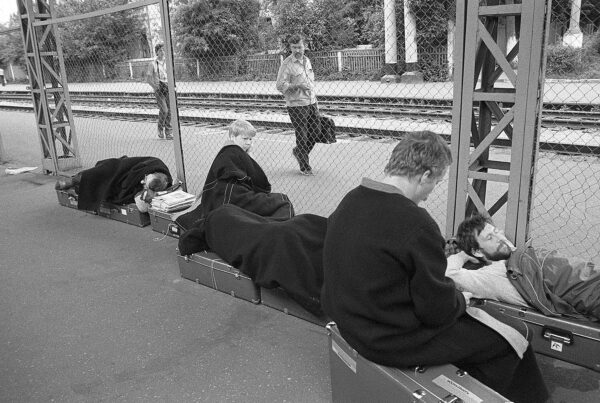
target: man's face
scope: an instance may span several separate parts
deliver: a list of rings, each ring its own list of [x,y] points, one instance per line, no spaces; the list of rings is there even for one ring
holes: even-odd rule
[[[156,52],[157,58],[161,60],[165,57],[165,55],[164,48],[160,47]]]
[[[504,232],[491,224],[487,223],[481,232],[477,235],[477,239],[480,251],[488,260],[493,261],[504,260],[508,259],[515,248],[513,244],[505,237]]]
[[[292,53],[294,57],[299,59],[303,57],[305,49],[303,41],[299,41],[298,43],[294,44],[290,44],[290,48]]]
[[[249,152],[252,146],[253,136],[254,135],[246,134],[245,133],[231,138],[234,144],[235,144],[242,148],[245,152]]]

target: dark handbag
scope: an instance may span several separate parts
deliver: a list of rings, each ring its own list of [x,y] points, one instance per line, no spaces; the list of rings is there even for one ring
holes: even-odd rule
[[[320,129],[319,134],[315,140],[319,143],[330,144],[336,142],[336,127],[334,122],[332,118],[320,115],[319,117]]]

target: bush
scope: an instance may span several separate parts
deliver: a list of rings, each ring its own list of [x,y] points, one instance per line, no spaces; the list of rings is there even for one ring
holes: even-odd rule
[[[432,82],[443,82],[448,81],[449,77],[448,70],[448,66],[445,64],[440,64],[434,57],[430,57],[426,55],[423,55],[417,64],[417,70],[421,72],[425,81]]]
[[[547,56],[546,75],[551,78],[570,77],[581,75],[583,69],[582,58],[582,49],[576,49],[558,44],[560,45],[551,45],[546,48]]]

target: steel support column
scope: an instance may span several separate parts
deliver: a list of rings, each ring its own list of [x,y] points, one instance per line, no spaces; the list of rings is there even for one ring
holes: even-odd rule
[[[505,206],[505,222],[495,222],[504,226],[507,235],[518,247],[526,243],[535,167],[535,154],[538,144],[545,64],[543,56],[548,30],[551,0],[531,0],[523,1],[489,0],[457,0],[457,23],[452,140],[454,162],[450,170],[450,180],[446,231],[448,236],[453,235],[458,225],[465,217],[476,211],[492,217]],[[504,53],[505,46],[497,43],[498,38],[497,29],[499,20],[509,17],[520,18],[519,39],[513,48]],[[505,136],[511,144],[509,161],[494,160],[490,150],[498,136]],[[489,190],[493,188],[492,182],[503,183],[507,190],[493,201],[489,202]],[[518,55],[518,66],[515,70],[510,64]],[[496,85],[501,76],[505,77],[506,83],[500,86]]]
[[[42,165],[45,172],[57,174],[81,166],[80,161],[74,123],[71,108],[61,44],[53,25],[35,26],[37,22],[52,19],[53,9],[53,4],[49,4],[47,0],[17,0],[18,11],[21,21],[21,31],[25,49],[25,56],[36,120],[42,151]],[[52,108],[48,102],[52,102]]]

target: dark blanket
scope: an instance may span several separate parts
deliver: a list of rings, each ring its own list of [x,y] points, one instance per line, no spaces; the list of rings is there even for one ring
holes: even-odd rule
[[[231,144],[223,147],[216,156],[209,170],[201,196],[201,204],[194,210],[182,215],[176,219],[176,223],[184,230],[193,227],[197,221],[201,220],[216,208],[225,204],[231,204],[235,205],[264,217],[272,217],[282,219],[288,219],[294,216],[294,210],[291,202],[285,194],[271,192],[271,186],[266,175],[258,163],[237,145]]]
[[[285,221],[263,217],[233,205],[225,205],[213,211],[193,228],[183,233],[179,241],[179,250],[182,255],[187,255],[204,250],[209,250],[214,252],[227,262],[252,278],[257,285],[267,288],[281,287],[297,302],[310,312],[322,317],[320,305],[320,292],[323,281],[322,253],[327,224],[326,218],[311,214],[302,214]]]
[[[158,172],[166,174],[170,187],[172,180],[168,167],[159,159],[154,157],[130,157],[124,156],[119,158],[112,158],[98,161],[94,167],[81,172],[81,180],[79,185],[78,206],[79,210],[96,211],[102,201],[118,204],[128,204],[134,202],[134,196],[143,189],[142,181],[147,174]]]

